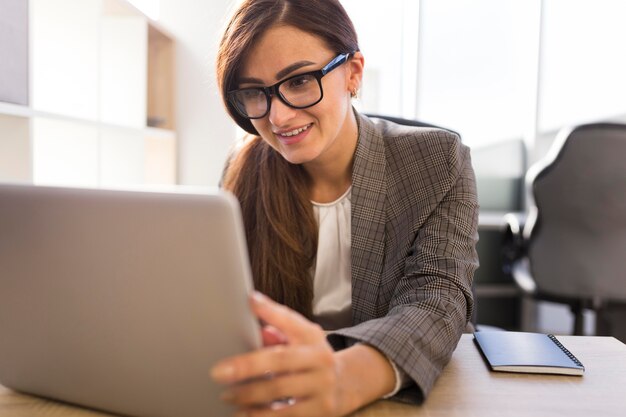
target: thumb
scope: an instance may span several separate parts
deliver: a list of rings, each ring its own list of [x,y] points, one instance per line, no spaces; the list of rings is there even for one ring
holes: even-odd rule
[[[272,300],[259,292],[254,291],[251,297],[251,307],[256,316],[268,325],[272,326],[282,334],[288,340],[290,344],[309,344],[318,342],[319,337],[318,333],[325,337],[319,326],[311,322],[295,311]]]

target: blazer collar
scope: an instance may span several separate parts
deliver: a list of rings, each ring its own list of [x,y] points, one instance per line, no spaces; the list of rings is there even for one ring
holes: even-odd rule
[[[371,120],[355,111],[359,133],[358,141],[354,159],[352,177],[352,200],[351,227],[352,235],[351,244],[352,256],[352,300],[353,320],[355,324],[375,315],[376,305],[376,298],[383,268],[385,244],[386,207],[386,180],[385,176],[386,162],[383,138],[382,133]]]

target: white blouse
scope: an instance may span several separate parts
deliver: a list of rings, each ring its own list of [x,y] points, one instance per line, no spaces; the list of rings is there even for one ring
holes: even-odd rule
[[[312,202],[315,217],[319,226],[317,258],[312,272],[314,289],[313,308],[314,320],[326,330],[332,330],[351,326],[351,186],[343,195],[333,202],[329,203],[322,203]]]
[[[318,247],[316,263],[312,271],[314,289],[313,306],[313,312],[314,320],[326,330],[333,330],[351,326],[351,186],[343,195],[333,202],[329,203],[322,203],[312,202],[315,217],[319,226]],[[410,380],[406,374],[400,371],[396,364],[387,357],[394,371],[396,383],[394,389],[382,398],[389,398],[395,395],[403,386],[409,384]]]

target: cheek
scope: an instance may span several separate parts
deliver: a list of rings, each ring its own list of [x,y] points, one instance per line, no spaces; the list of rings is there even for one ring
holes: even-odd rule
[[[336,90],[334,91],[329,91],[327,95],[326,92],[324,98],[320,104],[322,105],[319,109],[318,115],[324,115],[324,119],[333,126],[339,128],[343,119],[344,119],[347,111],[349,111],[351,102],[348,94],[344,94],[341,90]]]
[[[264,125],[263,120],[265,119],[251,119],[250,121],[252,125],[257,131],[258,132],[262,132],[264,129]]]
[[[349,107],[350,101],[350,96],[348,92],[344,80],[337,77],[332,83],[329,83],[328,87],[324,91],[324,98],[323,102],[326,101],[326,105],[333,108],[334,111],[338,113],[343,113],[343,110],[347,107]]]
[[[264,141],[274,148],[276,148],[276,140],[273,134],[270,126],[266,119],[255,119],[251,121],[253,126],[257,131],[263,140]]]
[[[267,122],[266,118],[262,118],[264,119],[258,119],[252,120],[252,124],[254,127],[264,140],[269,141],[267,140],[273,138],[273,136],[271,128],[269,122]]]

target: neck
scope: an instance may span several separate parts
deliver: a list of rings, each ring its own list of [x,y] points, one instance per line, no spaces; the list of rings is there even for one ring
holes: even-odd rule
[[[350,110],[343,127],[340,132],[337,138],[328,150],[325,158],[320,158],[304,165],[305,170],[309,176],[311,183],[311,200],[321,203],[326,203],[334,201],[346,192],[350,186],[352,181],[352,163],[358,140],[358,127],[354,113]]]

